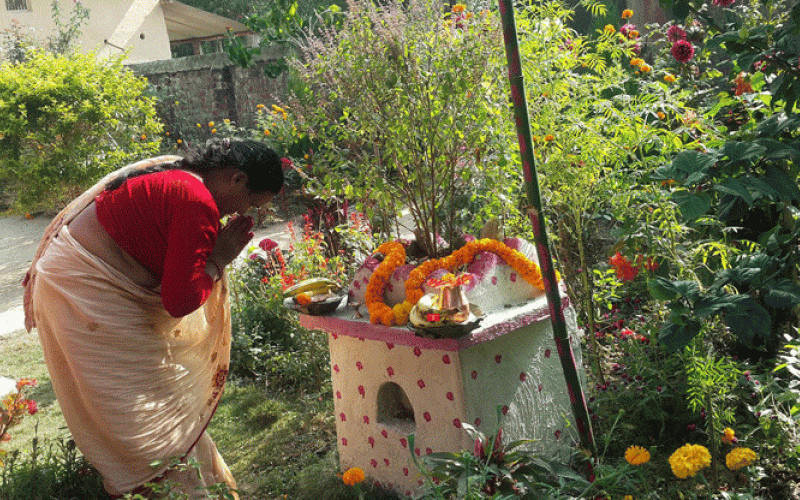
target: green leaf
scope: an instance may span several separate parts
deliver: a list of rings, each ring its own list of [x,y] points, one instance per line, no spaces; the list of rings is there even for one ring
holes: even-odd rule
[[[747,204],[749,208],[752,208],[754,200],[747,187],[737,178],[727,178],[718,184],[714,185],[714,189],[724,193],[730,194],[738,197],[744,200]]]
[[[671,198],[678,206],[685,222],[693,222],[706,214],[711,207],[712,203],[711,197],[706,193],[696,193],[688,191],[677,191],[671,194]]]
[[[769,338],[771,331],[772,319],[767,310],[756,302],[752,297],[745,295],[736,295],[731,297],[732,305],[726,308],[725,313],[725,320],[730,329],[739,339],[739,340],[747,345],[754,345],[756,338]]]
[[[661,327],[659,337],[659,341],[669,350],[674,352],[685,348],[700,331],[701,325],[699,322],[691,319],[687,319],[681,323],[667,323]]]
[[[784,279],[779,281],[767,291],[764,297],[764,302],[770,307],[778,309],[791,309],[800,303],[800,285],[788,279]]]
[[[672,301],[681,298],[686,298],[692,301],[697,300],[699,293],[699,288],[697,283],[693,281],[670,281],[669,279],[661,277],[656,277],[647,281],[648,289],[652,297],[658,300]]]

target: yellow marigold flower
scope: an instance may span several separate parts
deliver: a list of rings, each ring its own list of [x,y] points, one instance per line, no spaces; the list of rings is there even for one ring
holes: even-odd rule
[[[213,128],[211,131],[212,134],[216,134],[217,130],[216,128]]]
[[[669,458],[669,462],[673,472],[677,477],[683,479],[695,476],[701,470],[710,466],[711,462],[711,456],[707,448],[701,445],[686,444],[674,452]]]
[[[657,114],[657,115],[660,120],[664,120],[666,116],[664,112],[659,111]]]
[[[633,11],[630,9],[624,9],[622,13],[622,17],[623,19],[627,19],[633,16]]]
[[[466,6],[463,4],[457,4],[452,7],[452,12],[456,14],[460,14],[466,10]]]
[[[735,448],[726,455],[726,466],[731,470],[738,470],[753,463],[757,457],[756,453],[752,449],[741,447],[743,448]]]
[[[199,123],[196,124],[198,128],[202,128],[202,125]]]
[[[607,33],[613,33],[617,30],[616,29],[613,25],[609,24],[608,24],[604,27],[604,31]]]
[[[644,65],[644,60],[640,58],[632,58],[630,61],[630,65],[633,66],[641,66],[643,63]]]
[[[649,451],[642,447],[633,445],[626,449],[625,456],[626,461],[632,465],[636,466],[644,464],[648,462],[651,457]]]
[[[674,83],[676,80],[675,76],[670,73],[667,73],[663,78],[665,82],[670,83]]]
[[[227,119],[227,118],[223,120],[223,123],[227,125],[228,124],[230,124],[230,119]]]
[[[363,470],[357,467],[353,467],[344,472],[342,476],[343,483],[349,486],[353,486],[364,481],[365,477]]]
[[[265,108],[265,105],[260,103],[258,105],[257,103],[256,109],[261,109]]]
[[[182,139],[177,139],[177,144],[179,144],[179,145],[183,143]]]
[[[735,431],[732,428],[728,427],[726,429],[725,427],[723,434],[721,438],[721,441],[727,444],[731,444],[735,442],[736,442],[737,439],[735,435]]]
[[[174,101],[174,105],[177,106],[179,105],[179,101],[175,100],[177,101]]]
[[[208,127],[209,127],[213,128],[215,124],[215,122],[213,121],[209,121],[208,123]]]
[[[643,73],[647,73],[651,71],[652,68],[648,65],[647,64],[643,64],[639,66],[639,70]]]
[[[272,109],[276,114],[280,113],[284,113],[284,109],[274,104],[272,105]]]
[[[145,141],[147,137],[145,134],[141,134],[140,139],[140,140]]]

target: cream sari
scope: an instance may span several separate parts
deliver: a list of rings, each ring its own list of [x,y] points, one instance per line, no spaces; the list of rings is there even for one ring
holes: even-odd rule
[[[195,498],[207,498],[200,488],[224,481],[235,489],[235,481],[205,430],[222,394],[229,367],[230,343],[230,314],[226,277],[216,284],[208,300],[198,310],[182,318],[173,318],[163,309],[159,290],[142,287],[85,249],[70,234],[67,224],[100,194],[108,180],[126,169],[135,169],[173,161],[179,157],[160,157],[133,164],[106,177],[66,207],[48,227],[23,285],[27,330],[37,327],[54,390],[76,445],[103,477],[106,490],[114,496],[131,491],[147,482],[171,478]],[[166,470],[172,458],[196,459],[201,473]],[[158,459],[162,465],[151,466]]]

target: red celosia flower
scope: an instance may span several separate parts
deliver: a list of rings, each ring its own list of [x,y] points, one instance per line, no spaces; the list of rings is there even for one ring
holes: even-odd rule
[[[677,61],[685,63],[691,60],[693,57],[695,50],[691,43],[685,40],[677,40],[673,45],[671,49],[671,54]]]
[[[736,1],[734,0],[713,0],[713,4],[717,6],[724,7],[726,7],[731,5]]]
[[[282,168],[283,171],[285,171],[292,167],[292,161],[289,159],[284,157],[280,159]]]
[[[667,36],[670,41],[674,43],[680,40],[686,40],[687,36],[686,32],[680,27],[676,25],[672,25],[667,31]]]
[[[639,269],[631,265],[630,261],[619,252],[617,252],[609,261],[611,266],[615,269],[618,279],[625,281],[632,281],[638,275]]]
[[[25,400],[27,405],[27,409],[29,414],[32,415],[36,414],[38,411],[38,406],[35,400]]]
[[[277,247],[279,245],[274,241],[270,239],[266,238],[262,240],[261,240],[258,245],[261,249],[267,252]]]

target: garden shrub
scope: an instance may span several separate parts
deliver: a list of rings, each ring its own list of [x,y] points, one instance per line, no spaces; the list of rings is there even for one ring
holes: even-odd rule
[[[0,63],[0,175],[9,180],[16,193],[18,208],[26,211],[58,209],[102,176],[130,162],[149,156],[158,151],[161,125],[156,119],[155,100],[144,95],[145,81],[122,66],[122,56],[99,62],[93,54],[53,55],[40,50],[30,50],[22,63]]]
[[[265,382],[273,391],[296,390],[307,393],[318,391],[329,382],[329,363],[326,337],[322,333],[305,330],[297,322],[296,313],[283,306],[282,289],[279,282],[272,282],[265,276],[263,260],[249,259],[231,273],[231,310],[232,317],[231,376],[246,382]]]
[[[291,63],[295,80],[289,104],[295,114],[298,128],[320,143],[325,161],[314,166],[325,170],[323,182],[329,191],[342,194],[373,220],[383,217],[394,220],[403,208],[409,210],[419,231],[418,240],[429,256],[439,252],[436,233],[452,244],[463,231],[475,232],[490,218],[515,210],[520,184],[505,137],[510,130],[498,19],[489,13],[453,12],[443,14],[438,4],[416,0],[409,2],[352,2],[340,16],[338,30],[328,29],[316,37],[312,32],[301,48],[301,57]],[[395,231],[389,224],[381,228],[384,238]]]

